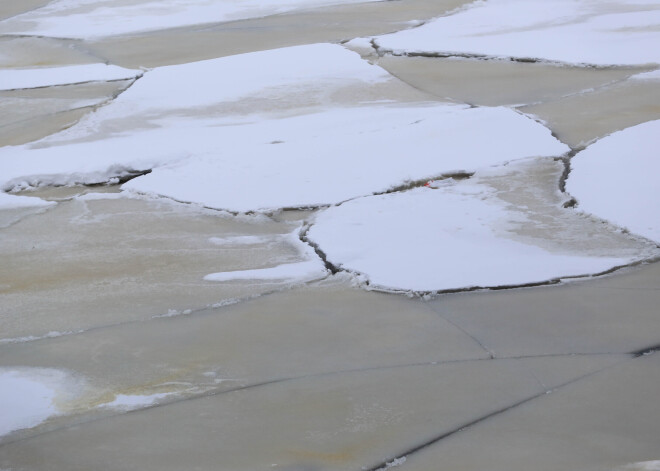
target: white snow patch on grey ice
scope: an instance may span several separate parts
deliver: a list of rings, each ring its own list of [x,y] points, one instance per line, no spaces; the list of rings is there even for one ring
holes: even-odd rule
[[[579,209],[610,221],[635,233],[660,243],[660,154],[660,119],[635,126],[615,133],[596,142],[575,156],[571,161],[571,171],[566,183],[566,190],[577,199]]]
[[[370,2],[380,0],[274,0],[266,2],[259,0],[170,0],[166,2],[150,0],[140,0],[128,2],[117,0],[56,0],[43,7],[13,17],[0,23],[0,33],[27,34],[56,37],[79,38],[92,38],[178,27],[267,16],[303,8]]]
[[[130,395],[118,394],[113,401],[103,404],[99,407],[108,408],[114,408],[127,410],[139,408],[155,404],[160,399],[164,398],[173,394],[174,393],[155,393],[157,394],[145,395]]]
[[[502,57],[536,58],[573,63],[586,63],[602,65],[660,63],[660,50],[657,46],[660,41],[660,10],[657,2],[641,3],[636,0],[490,0],[476,2],[469,8],[448,16],[439,18],[418,28],[377,37],[376,41],[379,47],[399,53],[408,52],[443,53],[463,53]]]
[[[22,367],[18,368],[0,368],[0,437],[16,430],[35,427],[50,417],[58,414],[59,410],[55,403],[56,399],[61,395],[71,391],[74,387],[74,383],[67,373],[54,369]]]
[[[310,261],[284,264],[269,268],[213,273],[204,277],[205,280],[210,281],[255,280],[268,280],[297,281],[302,282],[316,280],[325,277],[328,273],[323,264],[320,260],[308,260]]]
[[[0,69],[0,90],[22,89],[70,84],[97,81],[107,81],[127,79],[131,79],[141,76],[143,72],[139,70],[131,70],[113,65],[99,64],[86,64],[57,67],[46,67],[26,69]]]
[[[495,190],[474,178],[441,186],[437,189],[419,188],[404,192],[361,198],[330,208],[319,214],[307,235],[326,254],[328,261],[345,269],[365,275],[372,286],[393,290],[436,291],[469,288],[520,285],[564,277],[597,273],[631,262],[628,258],[601,256],[586,256],[571,247],[548,250],[528,240],[518,239],[509,229],[525,216],[524,209],[512,209],[509,204],[497,198]]]

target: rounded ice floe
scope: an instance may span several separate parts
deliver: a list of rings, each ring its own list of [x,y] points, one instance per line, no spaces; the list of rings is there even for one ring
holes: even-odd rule
[[[266,2],[258,0],[172,0],[165,2],[150,0],[140,0],[128,2],[117,0],[55,0],[44,6],[0,22],[0,33],[27,34],[56,37],[75,38],[91,38],[218,22],[260,17],[305,8],[368,2],[377,0],[273,0]]]
[[[469,7],[449,16],[439,18],[418,28],[395,33],[376,38],[376,43],[381,49],[402,53],[453,54],[466,54],[548,60],[581,64],[585,63],[602,65],[660,63],[660,48],[656,47],[660,40],[660,13],[655,2],[641,3],[635,0],[490,0],[486,2],[475,2]]]
[[[139,70],[132,70],[112,65],[100,64],[86,64],[58,67],[48,67],[25,69],[0,69],[0,90],[8,90],[34,88],[70,84],[76,84],[97,81],[111,81],[131,79],[141,76],[143,72]]]
[[[571,171],[566,183],[566,190],[577,199],[579,209],[610,221],[635,233],[660,243],[660,120],[655,120],[620,131],[598,141],[576,155],[571,161]]]
[[[33,427],[38,425],[50,417],[60,412],[54,401],[62,394],[71,390],[74,383],[67,373],[53,369],[20,367],[22,368],[0,368],[0,429],[0,437],[14,431]]]
[[[516,286],[575,276],[600,273],[644,257],[648,247],[639,244],[640,251],[622,251],[605,244],[601,247],[570,238],[562,239],[556,232],[564,224],[580,223],[574,219],[549,223],[561,209],[536,214],[526,206],[516,207],[499,197],[495,188],[476,176],[469,180],[425,187],[403,192],[360,198],[326,210],[318,215],[307,237],[325,253],[329,262],[341,268],[364,275],[373,288],[422,292],[447,291],[483,287]],[[532,237],[519,234],[516,230],[526,220],[534,229]],[[512,176],[504,173],[501,182]],[[545,220],[546,225],[540,225],[534,221]]]

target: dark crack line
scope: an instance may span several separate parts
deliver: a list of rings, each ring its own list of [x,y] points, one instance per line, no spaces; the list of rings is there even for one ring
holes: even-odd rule
[[[475,336],[469,332],[459,325],[444,316],[435,310],[431,308],[432,311],[441,318],[445,320],[445,321],[453,326],[471,339],[483,349],[490,357],[490,359],[496,359],[496,356],[493,351],[489,348],[481,341]]]
[[[360,373],[402,368],[431,367],[465,363],[518,360],[541,358],[550,358],[580,356],[601,356],[620,355],[635,356],[629,353],[568,353],[566,354],[549,354],[529,355],[495,358],[473,358],[420,362],[405,364],[376,366],[307,374],[307,375],[278,378],[240,386],[228,389],[213,389],[205,392],[158,403],[106,416],[80,420],[58,427],[47,429],[36,434],[7,440],[0,444],[0,449],[5,445],[28,440],[58,431],[67,430],[75,427],[130,414],[135,414],[184,402],[189,402],[222,395],[241,392],[277,384],[338,375]],[[499,411],[489,415],[494,415],[501,412]],[[545,390],[540,395],[547,394]]]
[[[328,270],[334,275],[342,271],[348,271],[343,269],[339,266],[332,263],[328,260],[326,253],[322,250],[318,244],[309,239],[308,233],[312,226],[310,223],[303,223],[303,227],[299,233],[299,238],[302,243],[306,244],[312,248],[316,254],[322,261],[326,269]]]
[[[0,90],[6,92],[19,91],[34,90],[71,86],[90,84],[97,83],[111,83],[134,80],[133,81],[137,80],[143,76],[143,72],[133,77],[129,77],[114,79],[107,79],[89,80],[77,82],[72,82],[60,84],[43,85],[39,86],[31,87],[25,87]]]
[[[402,460],[414,454],[429,448],[446,439],[473,427],[481,423],[510,411],[533,401],[537,399],[556,392],[568,386],[588,378],[601,372],[620,365],[620,362],[586,374],[561,384],[550,389],[531,396],[498,410],[463,424],[449,431],[443,433],[427,441],[413,447],[397,455],[379,463],[374,466],[360,468],[364,471],[381,471],[388,468],[390,463]],[[654,353],[660,350],[653,350]]]

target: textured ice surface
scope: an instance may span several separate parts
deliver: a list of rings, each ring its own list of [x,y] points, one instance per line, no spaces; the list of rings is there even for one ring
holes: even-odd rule
[[[656,120],[620,131],[602,139],[578,154],[571,160],[571,170],[566,185],[567,191],[577,198],[579,209],[610,221],[631,231],[656,241],[660,241],[660,184],[658,178],[660,174],[660,159],[658,152],[660,145],[660,120]]]
[[[280,0],[265,2],[257,0],[173,0],[166,2],[143,0],[128,2],[117,0],[56,0],[41,8],[20,15],[0,23],[0,33],[27,34],[46,36],[72,38],[89,38],[116,35],[199,24],[228,21],[265,16],[303,8],[366,2],[378,0]]]
[[[380,48],[397,52],[461,53],[550,60],[574,63],[607,64],[636,64],[660,62],[660,49],[656,46],[660,40],[660,10],[656,2],[641,2],[634,0],[491,0],[476,2],[470,7],[451,15],[437,19],[418,28],[379,37],[375,40]]]
[[[0,69],[0,90],[6,90],[32,88],[96,81],[104,81],[130,79],[140,76],[143,71],[126,69],[118,66],[102,64],[86,64],[58,67],[51,67],[24,69]]]

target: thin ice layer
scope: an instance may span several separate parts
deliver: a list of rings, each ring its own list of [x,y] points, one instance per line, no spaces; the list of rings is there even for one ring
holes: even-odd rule
[[[660,147],[660,119],[629,128],[615,133],[600,140],[575,156],[571,161],[571,170],[565,187],[578,201],[578,209],[606,219],[635,233],[660,243],[660,185],[658,180],[660,173],[660,159],[657,152]]]
[[[573,63],[606,64],[639,64],[660,62],[660,48],[656,47],[660,40],[660,6],[655,2],[642,2],[634,0],[490,0],[476,2],[469,8],[449,16],[439,18],[418,28],[379,37],[375,40],[379,47],[400,53],[408,52],[423,53],[463,53],[493,56],[541,59]]]
[[[533,196],[527,204],[515,201],[516,194],[497,186],[508,180],[528,180],[519,165],[512,164],[463,181],[443,180],[433,188],[424,187],[405,192],[360,198],[329,209],[319,214],[307,237],[325,253],[329,262],[342,268],[365,275],[371,286],[397,290],[430,291],[453,290],[478,287],[499,287],[542,282],[563,277],[599,273],[649,255],[648,248],[639,243],[637,250],[621,237],[620,244],[629,245],[624,252],[598,232],[610,232],[592,223],[580,221],[560,208],[552,212],[542,212],[547,204],[534,202],[543,196]],[[593,232],[588,238],[572,227],[581,223],[585,233]],[[562,221],[564,211],[569,218]]]
[[[48,67],[25,69],[0,69],[0,90],[9,90],[33,88],[69,84],[97,81],[107,81],[131,79],[141,76],[143,72],[138,70],[132,70],[112,65],[100,64],[86,64],[58,67]]]
[[[298,9],[366,2],[379,0],[280,0],[265,2],[257,0],[172,0],[165,2],[142,0],[127,2],[119,0],[56,0],[43,7],[0,22],[0,33],[25,34],[82,39],[140,32],[199,24],[213,23],[266,16]]]

